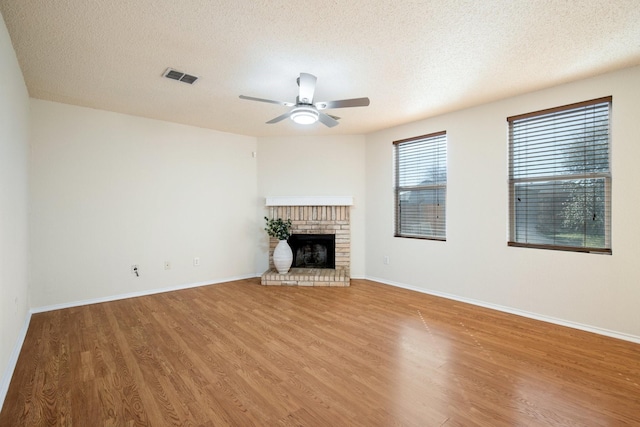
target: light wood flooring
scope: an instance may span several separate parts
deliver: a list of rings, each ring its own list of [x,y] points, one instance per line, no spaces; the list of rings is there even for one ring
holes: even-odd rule
[[[363,280],[353,280],[350,288],[269,287],[259,285],[258,278],[105,303],[34,314],[0,417],[0,426],[74,425],[81,426],[441,426],[640,426],[640,345],[634,344]]]

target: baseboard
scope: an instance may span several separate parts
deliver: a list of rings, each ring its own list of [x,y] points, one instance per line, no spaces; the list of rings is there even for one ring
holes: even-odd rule
[[[27,333],[31,317],[31,312],[28,312],[26,316],[25,321],[16,341],[15,345],[0,383],[0,411],[3,406],[14,371]]]
[[[29,311],[33,314],[86,305],[113,301],[162,293],[180,290],[209,285],[212,285],[257,277],[251,273],[251,275],[239,276],[221,279],[178,285],[170,287],[142,291],[84,300],[33,308]]]
[[[640,336],[637,336],[579,323],[556,318],[535,313],[473,299],[461,297],[456,295],[425,289],[401,283],[375,277],[366,277],[366,279],[377,282],[422,293],[444,298],[474,305],[516,315],[566,327],[589,332],[622,340],[640,344]]]

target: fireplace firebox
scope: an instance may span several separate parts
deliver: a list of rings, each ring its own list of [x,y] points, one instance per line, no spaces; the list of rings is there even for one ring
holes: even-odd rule
[[[292,268],[314,268],[335,269],[335,234],[293,234],[289,237],[288,241],[293,253],[293,259]]]

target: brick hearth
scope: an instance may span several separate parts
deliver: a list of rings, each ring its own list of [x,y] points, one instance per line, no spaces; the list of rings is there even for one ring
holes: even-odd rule
[[[276,238],[270,238],[269,261],[269,270],[262,275],[261,280],[262,285],[337,286],[350,286],[350,206],[268,206],[268,212],[267,217],[271,219],[279,218],[292,220],[292,234],[335,234],[336,243],[335,254],[336,258],[335,269],[292,268],[287,274],[279,274],[273,264],[273,252],[278,242]]]
[[[349,286],[349,276],[348,271],[343,268],[329,269],[297,268],[291,268],[287,274],[279,274],[276,269],[271,269],[263,274],[260,282],[264,285],[308,286],[338,286],[342,287]]]

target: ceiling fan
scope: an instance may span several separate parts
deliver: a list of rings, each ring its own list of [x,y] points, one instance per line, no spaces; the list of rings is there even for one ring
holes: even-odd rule
[[[241,99],[263,102],[292,107],[294,107],[289,111],[265,123],[270,124],[279,122],[289,117],[295,122],[299,124],[311,124],[319,121],[330,128],[339,124],[337,120],[340,118],[325,113],[320,110],[339,108],[366,106],[370,104],[369,98],[358,98],[341,100],[317,102],[313,102],[317,79],[314,75],[306,73],[301,73],[297,80],[299,88],[299,94],[296,99],[296,103],[279,101],[240,95]]]

